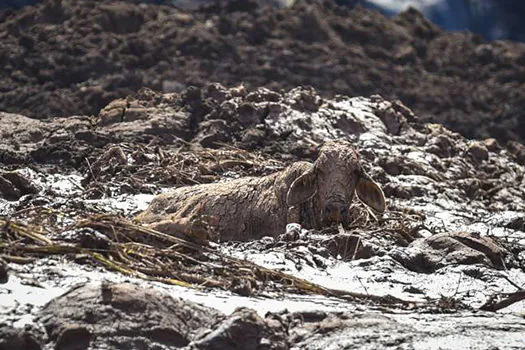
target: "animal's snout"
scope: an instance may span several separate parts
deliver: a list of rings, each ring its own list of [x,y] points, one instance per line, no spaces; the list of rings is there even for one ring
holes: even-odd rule
[[[343,201],[331,201],[326,204],[324,212],[324,222],[329,225],[335,224],[344,223],[348,222],[349,218],[349,208],[348,204]]]

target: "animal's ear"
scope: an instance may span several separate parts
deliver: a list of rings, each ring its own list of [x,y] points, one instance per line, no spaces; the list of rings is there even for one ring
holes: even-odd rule
[[[305,172],[293,181],[287,193],[286,200],[288,206],[292,207],[302,203],[306,201],[315,195],[317,191],[316,180],[316,176],[312,165],[312,168]]]
[[[379,185],[376,184],[368,175],[363,173],[359,178],[357,182],[356,188],[356,192],[360,200],[377,212],[382,213],[386,210],[386,200],[383,192]]]

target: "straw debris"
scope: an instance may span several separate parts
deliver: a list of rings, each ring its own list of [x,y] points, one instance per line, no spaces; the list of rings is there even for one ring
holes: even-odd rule
[[[259,295],[263,292],[284,292],[306,294],[317,294],[341,298],[348,300],[366,300],[376,303],[391,305],[396,304],[413,305],[413,303],[390,296],[377,296],[330,289],[284,273],[259,266],[251,262],[227,256],[210,247],[206,247],[135,224],[124,218],[108,215],[99,215],[78,221],[71,229],[80,233],[80,237],[97,232],[105,237],[106,246],[102,249],[100,244],[93,244],[96,240],[82,240],[73,243],[62,240],[60,234],[55,234],[55,238],[51,239],[51,232],[8,220],[0,219],[0,254],[7,256],[9,261],[24,263],[28,260],[49,255],[63,255],[74,259],[85,258],[108,269],[147,280],[156,281],[174,285],[196,288],[217,288],[234,291],[246,295]]]

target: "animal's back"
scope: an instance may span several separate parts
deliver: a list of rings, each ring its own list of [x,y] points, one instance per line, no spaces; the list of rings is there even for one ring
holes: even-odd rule
[[[258,238],[267,235],[275,235],[286,223],[286,210],[279,195],[275,190],[276,182],[279,178],[280,172],[263,177],[252,177],[210,184],[205,184],[179,188],[156,197],[146,211],[136,217],[140,222],[148,224],[163,220],[184,217],[190,217],[194,215],[208,215],[218,218],[217,231],[220,235],[221,240],[244,240]]]

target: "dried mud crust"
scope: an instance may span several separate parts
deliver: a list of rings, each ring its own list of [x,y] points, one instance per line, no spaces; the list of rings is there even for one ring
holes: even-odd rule
[[[426,121],[438,122],[471,137],[525,140],[523,111],[525,106],[524,77],[525,45],[511,42],[485,42],[480,37],[467,32],[450,33],[439,29],[412,9],[391,20],[377,12],[361,8],[338,7],[331,1],[298,1],[290,8],[261,7],[254,2],[236,1],[199,10],[185,11],[170,7],[109,0],[99,1],[45,0],[41,4],[16,11],[0,23],[0,109],[37,118],[76,115],[95,115],[113,99],[126,96],[145,86],[164,92],[179,92],[191,85],[201,86],[210,81],[218,81],[231,87],[243,82],[249,87],[291,88],[301,84],[314,86],[323,96],[342,94],[354,96],[380,94],[388,99],[400,99]]]

